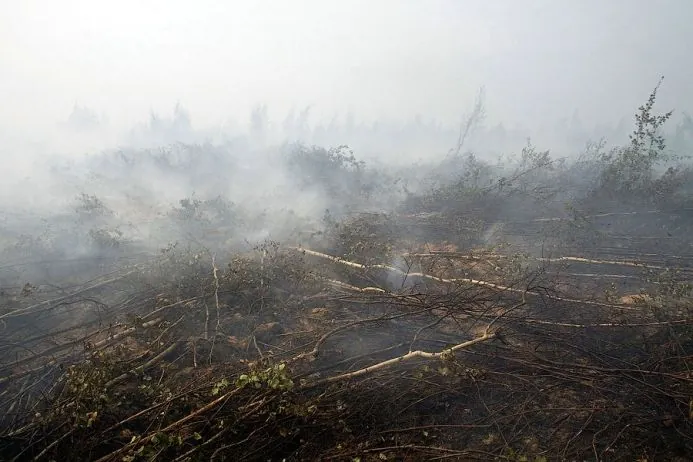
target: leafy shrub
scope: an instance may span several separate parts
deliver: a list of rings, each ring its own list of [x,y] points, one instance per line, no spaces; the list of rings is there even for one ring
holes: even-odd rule
[[[655,192],[670,194],[674,191],[662,189],[663,184],[672,184],[671,178],[676,172],[671,169],[667,171],[668,178],[662,183],[657,181],[654,170],[658,165],[667,160],[665,140],[661,130],[663,126],[672,115],[672,111],[659,115],[654,114],[653,110],[658,90],[662,81],[661,79],[650,95],[646,103],[638,108],[638,112],[635,116],[636,124],[628,145],[603,153],[600,160],[604,165],[600,180],[599,193],[614,196],[620,199],[651,197]]]

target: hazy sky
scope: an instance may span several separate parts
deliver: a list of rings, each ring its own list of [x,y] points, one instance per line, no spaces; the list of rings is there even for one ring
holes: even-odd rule
[[[253,104],[266,102],[272,116],[281,117],[293,106],[313,105],[316,117],[351,111],[359,118],[411,117],[418,113],[454,124],[470,107],[479,86],[485,85],[489,119],[530,126],[550,122],[579,110],[583,120],[616,121],[642,103],[662,73],[666,78],[660,101],[663,108],[693,111],[693,1],[689,0],[279,0],[160,0],[0,0],[0,128],[39,126],[66,119],[75,102],[107,114],[114,124],[130,124],[146,119],[150,109],[169,114],[177,100],[190,110],[195,125],[217,123],[229,115],[245,121]]]

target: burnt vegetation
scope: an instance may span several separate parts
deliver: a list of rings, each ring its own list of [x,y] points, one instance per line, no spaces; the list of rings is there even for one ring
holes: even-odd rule
[[[516,158],[490,164],[460,149],[467,132],[461,132],[459,146],[423,180],[420,167],[395,176],[362,163],[346,148],[291,147],[282,159],[300,189],[318,190],[333,203],[318,223],[306,223],[292,211],[263,213],[223,198],[185,198],[146,226],[174,238],[154,256],[127,232],[134,226],[93,194],[77,196],[73,216],[63,216],[42,234],[6,233],[0,276],[0,455],[3,460],[137,461],[156,460],[497,460],[520,461],[579,460],[688,460],[693,452],[693,312],[692,291],[693,177],[687,159],[671,157],[660,130],[672,113],[655,114],[656,89],[637,113],[629,144],[607,151],[604,143],[591,144],[577,160],[559,159],[529,143]],[[118,153],[116,157],[135,172],[139,162],[222,182],[194,160],[207,156],[232,170],[235,164],[216,148],[180,145],[163,152]],[[279,220],[282,238],[245,239]]]

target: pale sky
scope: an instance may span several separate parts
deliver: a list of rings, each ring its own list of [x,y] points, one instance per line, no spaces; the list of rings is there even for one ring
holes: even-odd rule
[[[46,126],[67,118],[75,102],[107,115],[114,125],[131,125],[147,118],[151,109],[167,115],[178,101],[190,111],[194,125],[216,124],[231,116],[246,121],[253,104],[265,103],[274,117],[281,118],[292,107],[314,106],[313,114],[327,118],[351,111],[360,119],[410,118],[417,114],[454,124],[470,109],[479,86],[486,86],[488,119],[526,125],[550,123],[579,109],[582,120],[616,122],[644,101],[661,74],[666,77],[660,100],[662,108],[693,111],[693,0],[274,0],[117,0],[0,0],[0,128]]]

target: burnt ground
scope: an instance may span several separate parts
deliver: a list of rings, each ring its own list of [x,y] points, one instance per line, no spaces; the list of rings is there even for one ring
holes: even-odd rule
[[[140,461],[266,460],[368,460],[643,461],[693,459],[693,310],[691,277],[693,256],[693,170],[683,164],[655,173],[665,159],[664,144],[656,133],[668,117],[651,115],[656,90],[636,116],[637,126],[628,146],[563,165],[528,145],[515,165],[487,165],[470,155],[449,158],[422,180],[416,167],[408,179],[431,184],[412,192],[406,182],[367,167],[344,149],[299,148],[286,164],[297,184],[285,190],[320,195],[336,205],[317,226],[294,213],[262,212],[218,199],[182,199],[178,208],[155,215],[150,202],[130,203],[143,222],[122,219],[97,197],[83,194],[74,215],[54,216],[46,232],[32,236],[28,218],[0,221],[0,460]],[[222,163],[231,176],[215,175],[219,184],[239,178],[217,151],[193,148],[179,161],[154,152],[156,171],[205,178]],[[138,171],[149,153],[133,153],[124,169],[108,164],[113,187]],[[263,238],[271,222],[283,229],[279,242]],[[173,242],[154,253],[152,236]]]
[[[267,241],[250,250],[212,248],[204,242],[169,247],[153,257],[122,249],[98,258],[46,261],[3,267],[0,357],[1,452],[4,460],[524,460],[689,460],[693,451],[692,303],[690,299],[693,223],[691,210],[684,206],[609,207],[583,202],[580,215],[537,204],[533,215],[518,216],[481,198],[469,203],[448,200],[408,203],[389,213],[357,213],[332,222],[323,232],[292,242]],[[21,284],[31,264],[41,269],[37,282]]]

